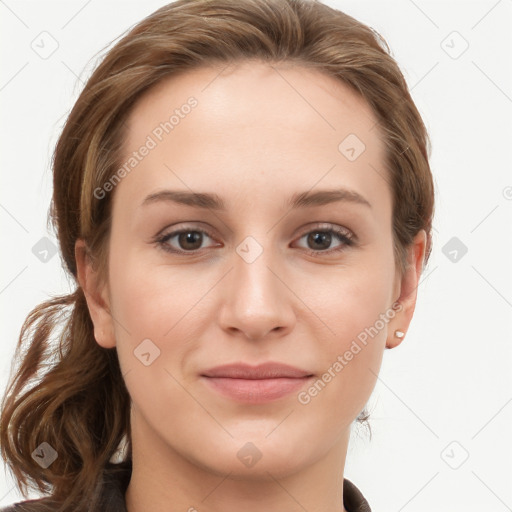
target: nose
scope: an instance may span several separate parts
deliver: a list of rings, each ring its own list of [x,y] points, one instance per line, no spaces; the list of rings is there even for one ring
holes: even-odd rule
[[[270,250],[265,250],[253,261],[247,260],[235,252],[232,259],[233,267],[225,282],[221,306],[218,319],[222,328],[232,333],[241,333],[250,340],[258,340],[265,339],[271,336],[282,336],[291,331],[295,322],[295,315],[293,309],[293,292],[288,288],[285,275],[275,260],[271,261]]]

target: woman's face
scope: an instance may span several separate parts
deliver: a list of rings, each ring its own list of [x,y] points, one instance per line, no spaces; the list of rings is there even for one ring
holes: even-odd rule
[[[393,331],[406,329],[413,311],[417,273],[398,275],[393,257],[391,181],[384,167],[385,149],[371,108],[345,85],[318,72],[290,66],[271,66],[253,62],[229,68],[200,68],[161,82],[137,103],[129,118],[120,180],[101,189],[113,194],[108,281],[101,292],[106,308],[89,303],[99,345],[116,348],[132,404],[132,434],[135,447],[157,460],[181,459],[214,472],[247,475],[270,473],[277,478],[328,457],[338,462],[344,456],[351,424],[364,407],[375,384],[385,346],[393,346]],[[278,369],[271,375],[211,371],[220,365],[260,365],[271,362],[289,365],[301,371],[292,375]],[[391,308],[401,294],[407,307],[397,312]]]

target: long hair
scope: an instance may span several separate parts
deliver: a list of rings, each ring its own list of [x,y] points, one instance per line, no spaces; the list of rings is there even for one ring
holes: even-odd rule
[[[121,164],[121,149],[126,131],[125,122],[136,101],[162,79],[204,65],[234,63],[254,58],[269,63],[289,62],[328,74],[348,85],[365,99],[375,114],[386,149],[385,168],[388,173],[393,200],[393,231],[395,259],[400,272],[405,269],[407,248],[422,228],[428,233],[426,260],[430,254],[434,190],[429,164],[430,144],[424,123],[412,99],[405,80],[385,41],[376,31],[341,12],[314,0],[179,0],[155,11],[130,30],[108,51],[90,77],[68,117],[52,156],[53,192],[50,215],[59,242],[62,259],[77,288],[73,293],[52,298],[33,309],[22,327],[15,354],[19,366],[11,377],[2,403],[0,430],[1,453],[24,496],[28,485],[50,495],[61,510],[87,511],[97,491],[102,471],[124,441],[126,447],[119,460],[131,461],[130,398],[123,380],[115,348],[106,349],[97,345],[84,293],[78,283],[74,248],[78,238],[84,239],[101,276],[108,276],[107,251],[111,218],[112,193],[101,199],[93,193],[113,176]],[[43,467],[32,454],[44,442],[58,455],[48,467]],[[369,417],[363,413],[357,420],[364,421]]]

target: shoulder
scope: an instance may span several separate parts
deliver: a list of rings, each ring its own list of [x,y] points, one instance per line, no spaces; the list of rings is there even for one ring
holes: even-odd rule
[[[44,497],[42,498],[16,502],[5,507],[0,507],[0,512],[54,512],[62,509],[62,503],[58,503],[50,497]],[[102,512],[107,509],[110,512],[127,512],[124,503],[124,498],[123,494],[118,493],[116,487],[108,486],[102,493],[100,501],[92,508],[84,507],[91,512]]]
[[[131,475],[131,471],[132,467],[131,460],[120,463],[108,463],[104,469],[99,484],[99,503],[93,507],[89,508],[90,503],[87,503],[87,510],[97,512],[107,510],[110,512],[126,512],[125,494]],[[0,512],[54,512],[59,509],[59,504],[50,496],[40,498],[17,502],[5,507],[0,507]]]
[[[56,509],[55,505],[50,498],[38,498],[40,499],[35,499],[17,502],[5,507],[0,508],[0,512],[52,512]]]
[[[372,512],[368,502],[362,493],[356,485],[348,479],[344,478],[343,483],[343,497],[344,505],[348,512]]]

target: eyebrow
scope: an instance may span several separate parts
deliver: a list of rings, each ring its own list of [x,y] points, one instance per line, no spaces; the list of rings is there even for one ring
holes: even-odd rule
[[[223,200],[217,194],[171,190],[162,190],[151,194],[146,197],[142,203],[142,206],[158,202],[172,202],[198,208],[208,209],[218,211],[226,211],[227,209]],[[289,200],[287,204],[288,208],[295,209],[319,206],[342,201],[364,205],[371,208],[371,204],[361,195],[353,190],[343,189],[336,189],[334,190],[321,190],[314,192],[307,191],[294,194]]]

